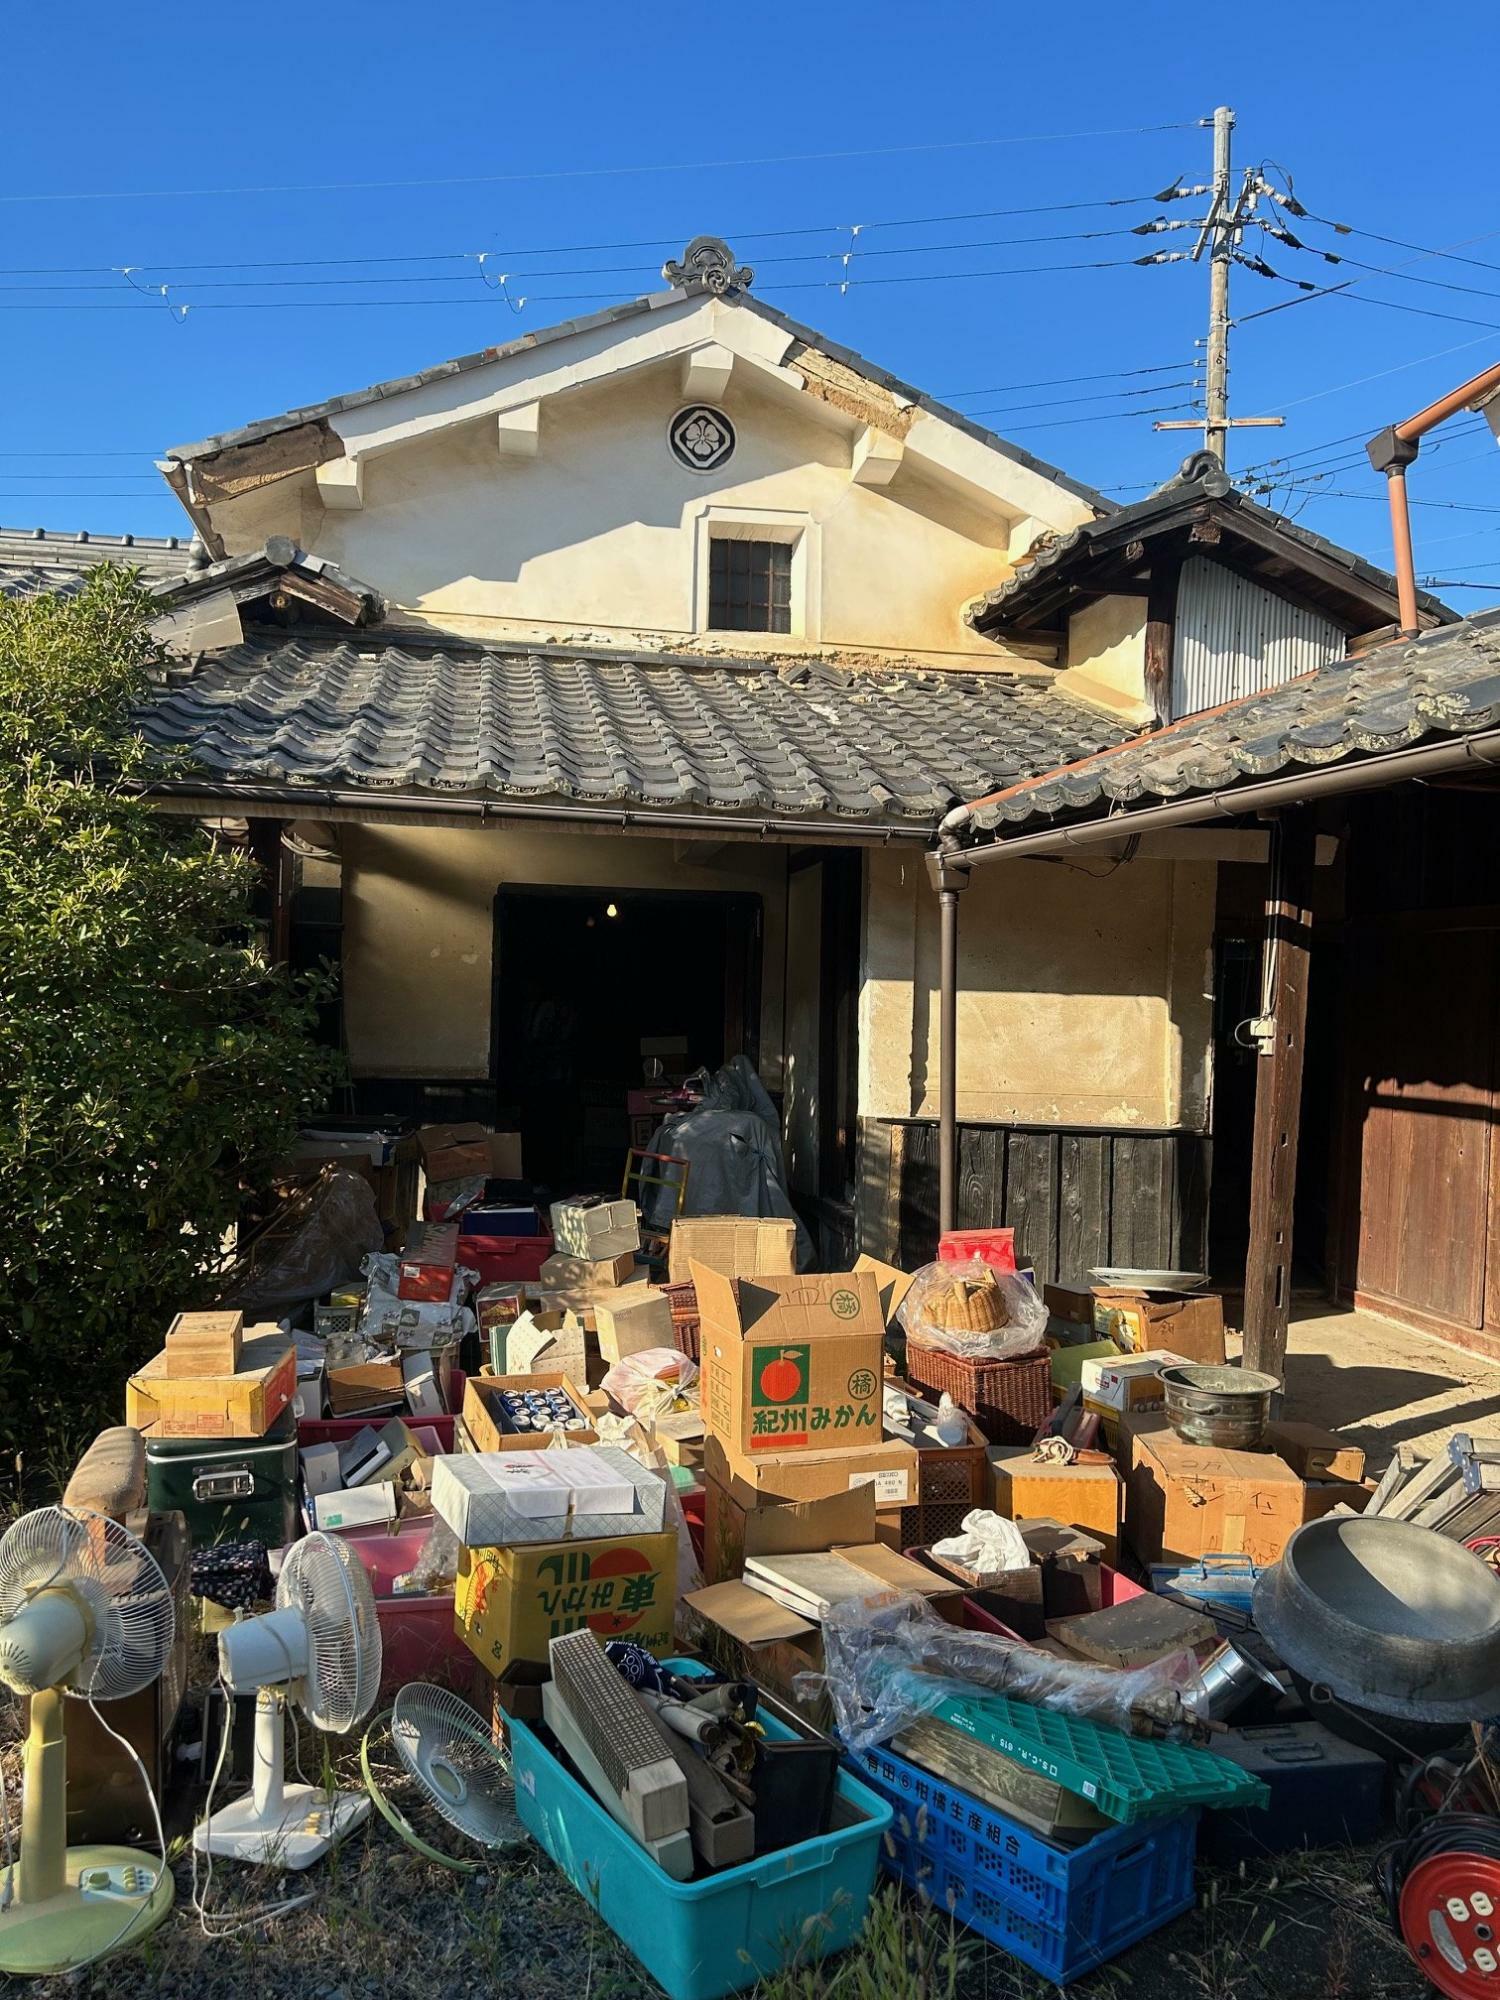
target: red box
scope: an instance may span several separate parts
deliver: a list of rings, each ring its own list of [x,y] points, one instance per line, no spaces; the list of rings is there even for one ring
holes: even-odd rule
[[[1101,1610],[1146,1594],[1143,1587],[1102,1561],[1098,1566],[1101,1588]],[[1016,1632],[971,1596],[963,1598],[963,1624],[968,1629],[997,1635],[1025,1643]]]
[[[454,1589],[428,1595],[396,1594],[393,1580],[412,1569],[432,1529],[436,1516],[401,1526],[393,1533],[381,1526],[344,1531],[341,1538],[364,1567],[373,1587],[382,1644],[380,1696],[387,1699],[403,1686],[420,1680],[453,1687],[468,1694],[472,1660],[464,1641],[455,1628]]]
[[[542,1266],[553,1252],[554,1240],[550,1234],[528,1237],[509,1237],[482,1235],[462,1235],[458,1241],[458,1261],[467,1269],[478,1271],[481,1284],[509,1281],[534,1282],[539,1280]]]
[[[1014,1243],[1015,1233],[1012,1227],[947,1231],[939,1238],[938,1261],[946,1263],[964,1263],[977,1256],[997,1271],[1014,1272],[1017,1268]]]
[[[413,1243],[402,1253],[398,1273],[398,1297],[409,1301],[446,1302],[451,1296],[458,1255],[458,1225],[428,1225],[421,1225]]]

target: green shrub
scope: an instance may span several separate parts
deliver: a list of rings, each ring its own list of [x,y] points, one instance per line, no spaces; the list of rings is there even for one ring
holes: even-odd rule
[[[151,755],[127,723],[156,656],[148,629],[150,600],[130,573],[101,567],[77,594],[0,601],[0,1249],[0,1447],[70,1451],[100,1423],[121,1420],[123,1376],[158,1345],[170,1313],[206,1299],[227,1229],[332,1081],[330,1058],[311,1041],[314,993],[267,964],[250,923],[255,864],[189,819],[154,808],[138,792]]]

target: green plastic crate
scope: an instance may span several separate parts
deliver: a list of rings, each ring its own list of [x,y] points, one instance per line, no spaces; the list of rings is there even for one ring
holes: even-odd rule
[[[1083,1797],[1109,1817],[1125,1825],[1180,1812],[1196,1805],[1217,1808],[1263,1805],[1270,1801],[1265,1785],[1228,1760],[1188,1746],[1131,1737],[1113,1728],[1001,1695],[947,1699],[935,1710],[937,1717],[1030,1770],[1035,1770]]]

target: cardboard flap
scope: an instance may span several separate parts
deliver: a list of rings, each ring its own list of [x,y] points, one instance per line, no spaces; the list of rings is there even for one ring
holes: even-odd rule
[[[741,1325],[739,1306],[737,1302],[734,1283],[730,1278],[694,1259],[689,1259],[689,1271],[696,1290],[701,1326],[712,1326],[730,1333],[738,1333]]]
[[[960,1596],[963,1586],[957,1579],[941,1576],[881,1543],[872,1542],[852,1546],[838,1545],[836,1552],[892,1591],[925,1597]]]
[[[869,1270],[852,1272],[759,1277],[740,1281],[739,1321],[747,1332],[774,1310],[777,1317],[776,1337],[793,1340],[832,1335],[884,1335],[885,1325],[876,1278]]]
[[[805,1637],[816,1632],[818,1627],[735,1579],[688,1594],[683,1601],[738,1642],[747,1646]]]
[[[882,1313],[888,1327],[894,1322],[897,1312],[913,1282],[912,1275],[865,1254],[860,1254],[852,1268],[854,1274],[870,1274],[875,1280],[879,1294]]]

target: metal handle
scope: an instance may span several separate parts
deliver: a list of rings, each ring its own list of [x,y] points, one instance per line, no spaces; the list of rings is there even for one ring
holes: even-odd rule
[[[1323,1746],[1316,1744],[1294,1744],[1278,1746],[1267,1746],[1266,1751],[1268,1758],[1281,1763],[1290,1764],[1316,1763],[1324,1761],[1326,1754]]]
[[[196,1474],[192,1482],[192,1494],[195,1501],[215,1501],[251,1498],[255,1490],[254,1474],[247,1465]]]

